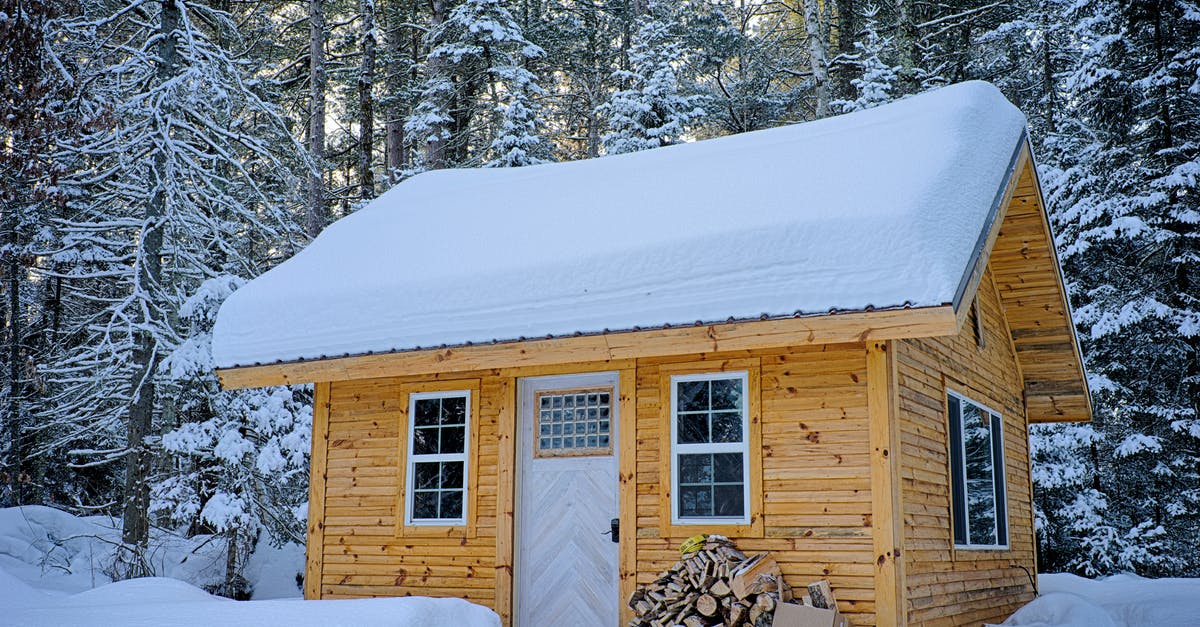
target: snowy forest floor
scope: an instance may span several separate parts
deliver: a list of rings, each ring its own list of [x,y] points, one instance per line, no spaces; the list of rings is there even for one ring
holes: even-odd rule
[[[242,570],[252,589],[251,601],[239,602],[213,596],[201,588],[221,582],[225,556],[223,544],[203,535],[188,538],[162,531],[153,534],[152,567],[157,577],[114,582],[105,572],[121,532],[113,520],[105,516],[79,517],[47,507],[28,506],[0,509],[0,625],[29,626],[114,625],[133,626],[243,625],[256,627],[281,623],[294,626],[385,625],[444,627],[499,627],[499,618],[492,610],[457,599],[400,598],[335,601],[302,601],[299,578],[304,566],[304,548],[293,543],[280,548],[261,541]]]
[[[499,627],[499,617],[491,610],[456,599],[405,598],[334,601],[302,601],[299,580],[304,564],[304,548],[293,543],[280,548],[261,542],[243,570],[252,590],[252,601],[238,602],[211,595],[200,588],[221,582],[225,547],[206,536],[185,537],[161,531],[155,534],[152,566],[157,577],[115,582],[104,572],[120,534],[113,520],[105,516],[79,517],[44,506],[0,509],[0,625],[144,625],[148,626],[197,625],[384,625],[435,627]],[[1012,616],[1004,625],[1027,627],[1189,627],[1195,625],[1200,612],[1200,579],[1148,579],[1126,574],[1095,581],[1067,574],[1039,575],[1040,597]]]
[[[1087,579],[1068,574],[1043,574],[1038,576],[1040,596],[1012,616],[1003,624],[1024,627],[1193,627],[1200,623],[1200,579],[1171,578],[1167,579],[1148,579],[1129,574],[1121,574],[1098,580]]]

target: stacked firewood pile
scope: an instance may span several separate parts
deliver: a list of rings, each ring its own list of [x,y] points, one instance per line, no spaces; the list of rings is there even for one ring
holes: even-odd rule
[[[748,557],[725,538],[713,535],[696,551],[686,555],[670,569],[664,572],[652,583],[638,588],[629,599],[629,605],[636,614],[629,627],[697,627],[719,625],[730,627],[771,627],[776,604],[792,600],[791,589],[783,580],[777,565],[767,553]]]

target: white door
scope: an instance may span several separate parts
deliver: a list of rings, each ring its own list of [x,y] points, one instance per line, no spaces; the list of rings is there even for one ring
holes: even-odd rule
[[[519,470],[518,480],[516,627],[565,626],[613,626],[619,623],[619,547],[608,534],[611,519],[618,517],[618,377],[616,373],[524,378],[520,385],[518,458]]]

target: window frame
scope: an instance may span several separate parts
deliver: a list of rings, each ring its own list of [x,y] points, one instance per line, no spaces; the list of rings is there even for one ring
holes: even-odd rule
[[[668,413],[670,424],[670,508],[671,524],[684,526],[705,525],[748,525],[752,523],[751,476],[750,444],[751,434],[751,391],[749,371],[745,370],[713,371],[670,375],[668,379],[670,387],[670,403]],[[679,503],[680,490],[679,454],[717,454],[721,453],[741,453],[742,459],[743,516],[737,517],[720,516],[702,517],[681,517]],[[738,379],[742,386],[741,420],[742,432],[741,442],[731,443],[698,443],[682,444],[678,442],[678,383],[690,381],[708,381]]]
[[[947,460],[950,486],[951,539],[956,550],[980,551],[1010,550],[1011,546],[1011,530],[1008,506],[1008,494],[1003,415],[989,406],[951,388],[947,388],[945,400],[948,450]],[[993,545],[971,542],[969,489],[966,484],[967,470],[966,438],[963,434],[963,403],[969,403],[989,416],[989,448],[991,453],[993,473],[992,494],[996,515],[994,524],[997,542]],[[953,421],[955,417],[951,415],[951,396],[958,401],[958,442],[954,441]],[[959,543],[956,531],[959,524],[963,524],[967,543]],[[955,493],[961,483],[963,492],[961,513]],[[957,452],[957,467],[955,449]]]
[[[413,391],[408,394],[405,454],[404,511],[403,524],[407,527],[429,527],[466,528],[471,517],[470,506],[472,494],[472,474],[470,453],[474,422],[473,389],[463,389],[424,391]],[[448,462],[458,461],[463,464],[462,495],[462,515],[458,518],[417,519],[413,517],[415,493],[413,482],[415,475],[415,464],[419,462]],[[464,432],[463,451],[459,453],[446,453],[415,455],[413,449],[415,430],[415,408],[418,401],[422,400],[448,398],[464,398]]]

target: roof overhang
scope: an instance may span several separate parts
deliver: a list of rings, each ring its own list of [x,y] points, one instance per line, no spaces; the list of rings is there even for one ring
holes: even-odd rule
[[[313,360],[286,362],[216,370],[223,387],[230,389],[384,377],[576,363],[613,361],[635,358],[749,350],[792,345],[841,343],[951,335],[959,326],[953,307],[948,304],[942,306],[828,314],[824,315],[626,331],[479,345],[468,345]]]
[[[1024,397],[1029,423],[1090,421],[1092,414],[1092,403],[1068,297],[1028,138],[1024,135],[1015,150],[1008,174],[961,283],[953,305],[959,327],[963,324],[986,270],[990,270],[1000,296],[1024,386]]]

